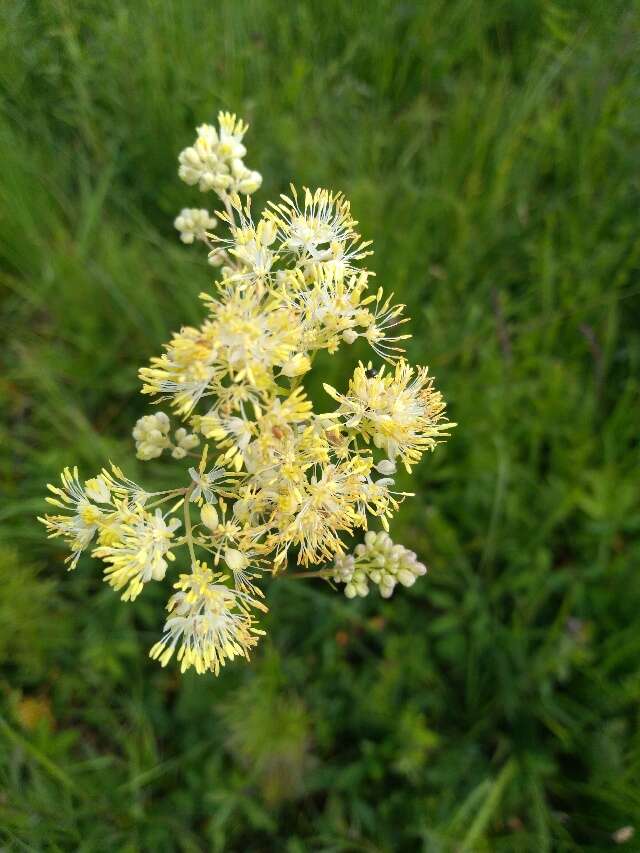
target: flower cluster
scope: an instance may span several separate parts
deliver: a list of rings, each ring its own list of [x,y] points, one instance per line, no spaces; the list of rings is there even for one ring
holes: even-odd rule
[[[250,608],[257,605],[247,594],[226,585],[224,575],[214,572],[203,563],[195,561],[190,574],[182,574],[175,586],[178,591],[172,595],[166,607],[170,614],[164,628],[164,636],[151,648],[150,657],[160,660],[163,667],[169,661],[179,643],[178,659],[183,672],[192,665],[199,674],[211,669],[217,675],[226,658],[231,660],[236,656],[248,657],[248,652],[258,641],[259,636],[265,632],[255,627],[255,620]]]
[[[163,635],[150,652],[164,667],[175,653],[183,669],[218,672],[227,660],[248,656],[261,634],[256,615],[265,611],[263,578],[283,573],[293,561],[305,567],[327,566],[307,574],[343,584],[346,597],[366,596],[372,583],[388,598],[396,585],[411,586],[426,570],[414,553],[390,541],[388,523],[408,493],[397,489],[394,479],[398,462],[408,470],[448,435],[444,403],[425,367],[412,367],[403,356],[405,310],[380,288],[369,289],[373,274],[361,264],[372,252],[359,233],[346,197],[324,189],[291,191],[254,218],[248,196],[262,183],[259,175],[243,166],[245,123],[221,112],[218,127],[201,125],[195,145],[180,153],[180,178],[204,191],[214,191],[223,204],[215,219],[204,209],[184,209],[174,222],[184,243],[203,242],[209,247],[209,260],[222,268],[212,291],[201,295],[206,313],[198,326],[183,326],[140,373],[143,394],[166,404],[184,425],[173,429],[169,415],[160,410],[139,419],[133,431],[138,459],[149,461],[168,451],[174,460],[195,459],[179,473],[175,488],[149,494],[114,466],[82,484],[75,469],[63,471],[61,487],[52,486],[49,501],[62,512],[42,518],[51,535],[66,539],[72,569],[85,549],[104,562],[104,579],[128,601],[135,599],[149,582],[163,580],[180,547],[183,567],[168,603]],[[332,354],[361,340],[382,363],[360,362],[343,392],[325,384],[330,410],[316,414],[302,384],[319,353]],[[350,554],[344,540],[364,531],[364,541]],[[219,221],[229,229],[226,237],[211,233]],[[384,529],[368,531],[372,519]]]

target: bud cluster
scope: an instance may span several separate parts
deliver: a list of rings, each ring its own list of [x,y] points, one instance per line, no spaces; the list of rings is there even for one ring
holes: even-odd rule
[[[215,229],[218,223],[216,219],[210,215],[207,209],[183,208],[174,222],[174,226],[180,233],[180,239],[186,244],[191,244],[195,241],[207,243],[207,234]]]
[[[218,116],[219,128],[204,123],[197,128],[197,138],[193,144],[182,151],[179,157],[179,177],[189,185],[197,185],[202,192],[211,191],[244,194],[252,194],[261,186],[262,178],[260,174],[247,168],[242,160],[247,152],[242,140],[249,126],[229,113],[220,112]]]
[[[200,440],[196,434],[189,432],[182,426],[174,431],[174,440],[172,441],[169,434],[171,429],[170,418],[163,412],[156,412],[155,414],[144,416],[137,421],[132,433],[136,446],[136,456],[143,461],[149,461],[162,455],[164,449],[171,449],[171,456],[175,459],[184,459],[189,452],[198,447]]]
[[[356,546],[353,555],[342,555],[335,560],[332,579],[336,583],[345,583],[344,593],[347,598],[362,597],[368,596],[370,583],[377,585],[380,595],[384,598],[390,598],[397,584],[407,587],[413,586],[417,578],[427,573],[427,567],[419,561],[415,553],[401,545],[393,543],[388,533],[384,531],[376,532],[370,531],[365,534],[364,543]]]

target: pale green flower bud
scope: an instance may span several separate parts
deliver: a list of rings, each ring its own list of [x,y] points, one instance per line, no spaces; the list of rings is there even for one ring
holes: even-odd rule
[[[394,461],[386,459],[381,461],[376,465],[374,466],[377,471],[384,476],[388,477],[396,473],[397,467]]]
[[[209,530],[213,531],[218,527],[219,519],[217,509],[211,504],[205,503],[201,510],[201,521]]]
[[[310,370],[311,366],[309,358],[303,353],[299,353],[287,361],[282,368],[282,373],[286,376],[290,378],[297,376],[302,375]]]
[[[356,589],[358,596],[362,597],[366,597],[369,591],[368,585],[364,579],[356,584]]]
[[[172,457],[176,459],[181,459],[185,458],[188,452],[199,445],[199,440],[198,436],[192,433],[188,433],[186,429],[181,427],[175,432],[174,437],[176,445],[172,451]]]
[[[408,587],[412,586],[416,580],[416,576],[410,571],[406,569],[401,569],[397,575],[398,580],[403,586]]]
[[[229,568],[234,572],[239,572],[246,568],[249,563],[248,558],[239,550],[231,548],[226,548],[224,552],[224,559]]]
[[[217,220],[209,214],[207,209],[184,208],[175,220],[174,223],[175,228],[180,232],[180,239],[187,244],[191,244],[195,241],[207,242],[207,232],[213,230],[217,225]]]
[[[248,195],[253,193],[259,189],[262,183],[262,175],[256,171],[252,171],[247,177],[239,181],[237,185],[237,192]]]

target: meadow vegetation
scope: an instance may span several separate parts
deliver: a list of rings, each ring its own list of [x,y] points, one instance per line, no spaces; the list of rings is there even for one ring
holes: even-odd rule
[[[640,205],[640,6],[635,2],[512,0],[352,0],[345,2],[125,0],[16,0],[3,6],[0,33],[0,268],[3,368],[0,377],[0,839],[9,851],[333,851],[457,853],[611,850],[626,826],[637,832],[620,850],[640,845],[640,443]],[[391,533],[428,563],[430,575],[390,599],[346,600],[321,582],[270,581],[269,635],[248,664],[227,666],[218,679],[160,669],[146,654],[158,631],[164,593],[150,589],[131,605],[122,605],[88,559],[67,575],[62,548],[46,540],[41,524],[44,488],[69,463],[91,476],[107,458],[160,489],[163,469],[135,461],[130,427],[146,409],[136,372],[179,325],[202,319],[198,296],[215,274],[198,252],[180,244],[172,221],[181,207],[202,203],[177,177],[176,155],[221,108],[248,119],[250,162],[266,179],[252,201],[257,209],[295,182],[345,191],[364,237],[375,240],[371,269],[413,316],[407,357],[430,367],[458,426],[447,443],[414,470],[409,500],[395,519]],[[314,399],[323,400],[322,381],[342,386],[361,352],[357,348],[315,370]]]

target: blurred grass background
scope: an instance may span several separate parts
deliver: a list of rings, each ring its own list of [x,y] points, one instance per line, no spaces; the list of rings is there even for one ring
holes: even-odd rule
[[[174,851],[601,851],[617,848],[627,825],[639,829],[624,849],[640,850],[640,589],[639,370],[640,8],[637,2],[510,0],[368,0],[201,2],[197,0],[15,0],[2,6],[0,34],[0,283],[2,287],[0,634],[0,836],[5,850]],[[120,603],[88,559],[70,576],[63,571],[62,552],[37,523],[45,484],[75,462],[88,477],[109,457],[148,484],[171,471],[134,462],[131,424],[145,410],[135,372],[181,324],[201,318],[197,295],[213,278],[201,255],[180,245],[171,222],[179,208],[208,202],[177,179],[177,154],[222,107],[250,120],[247,163],[266,177],[256,207],[295,182],[345,190],[365,236],[375,240],[378,281],[408,303],[415,335],[408,356],[431,366],[459,428],[416,472],[417,499],[406,503],[391,532],[429,563],[431,574],[392,599],[349,602],[323,586],[280,580],[270,585],[269,635],[250,665],[229,666],[217,680],[162,670],[145,657],[160,628],[164,591],[150,590],[131,606]],[[343,383],[349,364],[342,360],[331,378]]]

